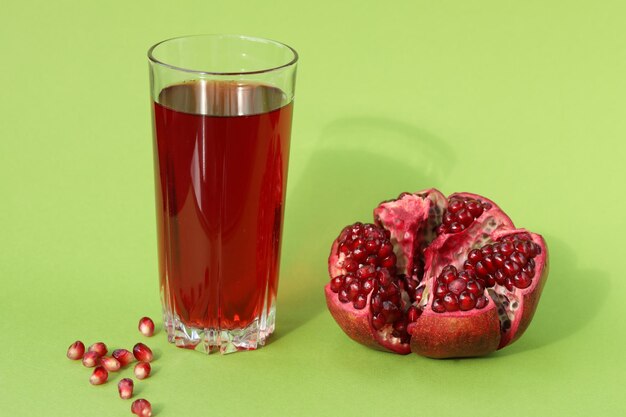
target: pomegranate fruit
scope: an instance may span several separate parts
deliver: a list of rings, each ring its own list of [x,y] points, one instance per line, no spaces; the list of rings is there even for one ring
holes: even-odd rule
[[[414,193],[403,193],[396,199],[383,202],[374,210],[374,224],[356,223],[344,228],[332,245],[328,268],[331,280],[325,287],[327,305],[332,315],[346,334],[356,341],[373,348],[403,354],[411,352],[434,358],[464,357],[485,355],[509,345],[522,335],[532,319],[548,274],[548,257],[546,243],[540,235],[515,227],[509,217],[492,201],[476,194],[456,193],[446,197],[435,188]]]

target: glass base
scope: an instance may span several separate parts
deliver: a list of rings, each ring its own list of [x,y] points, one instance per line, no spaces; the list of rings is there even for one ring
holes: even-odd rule
[[[202,351],[208,354],[219,351],[222,355],[245,350],[255,350],[265,345],[267,339],[275,330],[275,308],[272,304],[267,313],[256,319],[246,327],[241,329],[222,329],[200,328],[188,326],[181,322],[177,315],[164,312],[164,321],[169,343],[174,343],[177,347]]]

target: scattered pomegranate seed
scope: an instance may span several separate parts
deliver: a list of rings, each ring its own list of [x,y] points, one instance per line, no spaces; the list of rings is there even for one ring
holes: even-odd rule
[[[98,353],[99,356],[104,356],[106,355],[108,351],[106,345],[102,342],[97,342],[88,347],[88,351]]]
[[[96,352],[92,351],[87,351],[84,355],[82,359],[82,362],[84,366],[90,368],[94,367],[99,364],[100,359],[100,355]]]
[[[117,349],[113,351],[112,356],[119,361],[121,366],[125,366],[134,360],[133,354],[129,351],[125,349]]]
[[[131,406],[131,412],[136,415],[142,417],[151,417],[152,414],[151,403],[144,399],[138,399],[133,402]]]
[[[85,352],[85,348],[84,344],[80,341],[77,340],[76,342],[69,346],[67,353],[67,357],[72,360],[77,360],[82,359]]]
[[[121,368],[121,364],[120,363],[116,358],[112,357],[106,357],[106,356],[101,358],[100,362],[103,367],[108,371],[113,372],[117,371]]]
[[[132,397],[134,387],[134,383],[132,379],[128,378],[123,378],[125,379],[120,380],[118,384],[118,389],[120,397],[120,398],[124,399],[128,399]]]
[[[155,326],[153,320],[148,317],[142,317],[139,322],[138,327],[139,331],[144,335],[148,337],[150,337],[154,334],[154,330]]]
[[[142,380],[149,377],[151,371],[151,367],[149,363],[147,362],[140,362],[135,365],[134,372],[135,376],[139,379]]]
[[[142,343],[137,343],[133,348],[133,353],[135,357],[138,361],[147,362],[151,362],[153,358],[153,354],[150,348],[144,344]]]
[[[99,385],[103,384],[107,381],[108,377],[108,373],[106,369],[101,366],[97,366],[94,370],[90,378],[90,383],[93,385]]]

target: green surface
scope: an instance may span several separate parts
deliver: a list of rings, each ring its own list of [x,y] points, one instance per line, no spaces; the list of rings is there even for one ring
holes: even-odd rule
[[[152,43],[175,35],[197,33],[242,33],[278,39],[294,46],[301,54],[297,87],[277,331],[270,344],[262,350],[223,356],[181,351],[168,344],[162,331],[148,341],[157,353],[154,376],[138,384],[139,395],[153,401],[158,416],[261,416],[452,415],[509,416],[626,416],[624,343],[625,281],[619,259],[623,259],[626,110],[626,34],[624,2],[508,1],[305,2],[281,1],[84,2],[4,0],[0,13],[0,335],[0,416],[129,416],[130,403],[117,398],[115,382],[96,388],[88,384],[89,371],[65,358],[66,347],[76,339],[129,347],[138,340],[137,319],[144,314],[159,318],[150,118],[146,50]],[[551,273],[533,324],[520,342],[487,358],[442,361],[370,351],[346,338],[327,312],[323,297],[328,247],[341,226],[355,220],[368,220],[377,201],[431,186],[447,191],[474,191],[496,200],[517,223],[545,235],[551,250]]]

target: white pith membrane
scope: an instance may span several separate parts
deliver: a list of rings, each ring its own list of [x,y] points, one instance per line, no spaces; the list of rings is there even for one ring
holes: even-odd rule
[[[446,208],[447,200],[445,196],[435,189],[430,189],[415,194],[403,193],[397,199],[381,203],[374,211],[375,224],[389,231],[391,235],[390,240],[397,258],[397,274],[403,274],[419,281],[422,278],[414,275],[411,270],[416,259],[423,264],[423,256],[422,249],[428,245],[437,237],[436,229],[441,223],[443,214]]]

